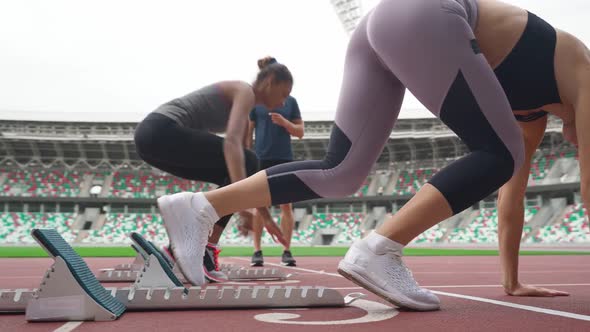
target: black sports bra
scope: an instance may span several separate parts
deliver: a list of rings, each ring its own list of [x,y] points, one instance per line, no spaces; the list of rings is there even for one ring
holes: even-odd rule
[[[511,52],[506,58],[494,71],[507,96],[513,110],[524,110],[537,109],[550,104],[561,103],[560,97],[555,76],[554,59],[557,37],[556,30],[549,24],[529,11],[527,24],[521,37]],[[515,115],[516,120],[526,122],[533,121],[547,115],[547,111],[539,111],[526,115]]]

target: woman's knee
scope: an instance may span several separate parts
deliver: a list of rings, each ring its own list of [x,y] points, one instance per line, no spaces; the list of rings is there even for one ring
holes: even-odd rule
[[[343,178],[347,179],[348,185],[343,188],[342,189],[341,196],[350,196],[356,193],[361,187],[365,180],[365,176],[355,176],[351,174],[347,175],[349,176],[343,176]]]
[[[350,196],[357,192],[364,182],[368,173],[362,170],[344,165],[338,165],[337,167],[325,170],[323,179],[322,188],[323,197],[332,198]]]
[[[516,174],[521,168],[523,166],[525,157],[525,152],[524,139],[516,141],[511,145],[514,145],[510,148],[512,157],[514,162],[513,172],[512,175]]]
[[[520,170],[524,163],[524,158],[525,152],[524,141],[519,127],[515,125],[515,131],[509,135],[504,137],[502,149],[494,149],[496,150],[495,154],[497,155],[498,168],[505,173],[506,182]]]
[[[491,174],[491,177],[496,177],[496,189],[500,187],[507,182],[508,182],[518,169],[517,167],[516,160],[510,155],[500,154],[496,154],[493,159],[493,163],[494,167],[497,171],[493,174]]]

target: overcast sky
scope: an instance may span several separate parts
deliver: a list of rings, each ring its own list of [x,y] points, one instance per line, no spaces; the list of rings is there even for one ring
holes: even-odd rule
[[[298,99],[304,120],[332,120],[340,88],[344,56],[348,37],[338,19],[329,0],[175,0],[157,1],[135,0],[2,0],[0,4],[0,119],[78,120],[101,121],[138,121],[160,104],[215,81],[233,79],[252,81],[257,71],[256,60],[269,54],[289,66],[295,77],[294,96]],[[590,0],[508,0],[534,12],[558,27],[573,33],[590,45]],[[428,117],[429,113],[408,93],[400,117]],[[379,1],[364,0],[362,8],[366,11]]]

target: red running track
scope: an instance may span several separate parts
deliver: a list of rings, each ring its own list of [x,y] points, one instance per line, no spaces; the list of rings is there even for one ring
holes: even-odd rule
[[[442,301],[441,311],[427,313],[398,311],[386,302],[351,283],[336,273],[336,266],[339,258],[329,257],[298,257],[298,268],[283,268],[296,275],[290,278],[290,285],[310,285],[333,287],[344,293],[363,292],[369,295],[364,302],[357,302],[358,307],[285,310],[211,310],[189,311],[127,312],[118,320],[113,322],[55,323],[26,323],[24,315],[0,314],[0,331],[115,331],[202,331],[206,329],[217,332],[238,331],[276,332],[307,331],[334,331],[343,332],[364,330],[375,331],[403,330],[408,331],[496,331],[503,330],[526,331],[590,331],[590,256],[521,256],[521,281],[570,292],[572,296],[552,298],[531,298],[506,296],[499,285],[500,277],[498,257],[405,257],[406,261],[420,284],[438,293]],[[49,259],[0,259],[0,288],[36,288],[45,271],[53,261]],[[130,262],[129,258],[91,258],[86,260],[92,269],[108,268],[120,263]],[[248,266],[248,260],[243,258],[224,258],[222,262]],[[278,264],[278,258],[266,258],[268,268]]]

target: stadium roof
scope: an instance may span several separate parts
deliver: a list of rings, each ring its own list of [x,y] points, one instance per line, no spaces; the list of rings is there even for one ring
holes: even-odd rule
[[[0,120],[0,165],[9,166],[16,164],[20,165],[49,167],[57,164],[69,167],[77,167],[81,164],[91,168],[127,166],[136,168],[145,166],[136,153],[133,138],[136,121],[113,123],[106,122],[16,121]],[[399,119],[378,161],[382,166],[393,162],[438,163],[444,159],[452,160],[467,153],[467,149],[454,133],[436,118],[429,119]],[[295,158],[309,160],[322,159],[326,154],[333,121],[311,121],[306,123],[306,132],[303,140],[296,139],[292,141]],[[564,144],[559,121],[552,116],[542,145],[543,149],[553,149]]]
[[[102,112],[66,111],[37,111],[15,110],[0,110],[0,120],[42,122],[97,122],[120,123],[136,123],[142,120],[148,113],[146,112],[124,112],[106,111]],[[406,108],[401,110],[400,119],[432,119],[434,117],[428,110],[421,108]],[[304,113],[304,121],[333,121],[335,112],[302,110]]]

